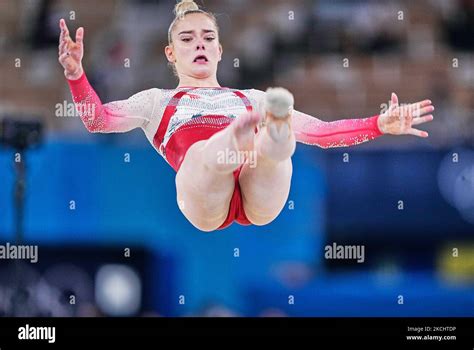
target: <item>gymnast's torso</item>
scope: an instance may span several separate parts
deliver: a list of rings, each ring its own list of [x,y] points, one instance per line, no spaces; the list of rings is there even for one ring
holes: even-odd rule
[[[159,90],[160,97],[155,100],[157,110],[156,114],[160,121],[151,124],[147,135],[155,148],[167,161],[173,168],[178,169],[188,148],[195,142],[207,139],[217,132],[225,128],[240,115],[253,110],[257,110],[260,103],[259,91],[252,89],[241,90],[229,88],[199,88],[183,87],[183,88]]]

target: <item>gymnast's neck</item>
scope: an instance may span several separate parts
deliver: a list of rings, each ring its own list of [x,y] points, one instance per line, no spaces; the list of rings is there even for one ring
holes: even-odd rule
[[[204,87],[208,88],[211,87],[221,87],[217,80],[216,76],[212,76],[205,78],[197,78],[190,76],[184,76],[184,75],[179,77],[179,81],[178,88],[185,87],[197,87],[195,88]]]

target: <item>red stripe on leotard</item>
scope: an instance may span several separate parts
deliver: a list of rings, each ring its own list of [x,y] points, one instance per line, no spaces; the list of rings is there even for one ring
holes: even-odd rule
[[[176,112],[177,106],[181,98],[188,93],[191,89],[187,90],[183,90],[178,92],[173,96],[165,109],[157,131],[154,137],[153,143],[158,150],[163,141],[171,118],[174,114]]]

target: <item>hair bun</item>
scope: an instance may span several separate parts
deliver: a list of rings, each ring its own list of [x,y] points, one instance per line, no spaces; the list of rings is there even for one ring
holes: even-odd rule
[[[185,15],[187,11],[194,11],[199,10],[199,6],[192,0],[181,0],[180,2],[176,4],[174,9],[174,13],[176,17],[181,17]]]

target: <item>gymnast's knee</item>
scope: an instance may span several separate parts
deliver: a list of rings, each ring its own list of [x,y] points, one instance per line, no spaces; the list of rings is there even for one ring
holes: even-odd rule
[[[244,209],[247,217],[250,222],[254,225],[259,226],[263,226],[268,224],[275,220],[278,216],[280,212],[276,213],[266,214],[256,213],[251,210]]]
[[[216,230],[222,225],[221,221],[223,222],[223,220],[216,220],[211,221],[195,219],[193,220],[189,218],[187,218],[190,223],[197,229],[203,232],[208,233],[212,232]]]

